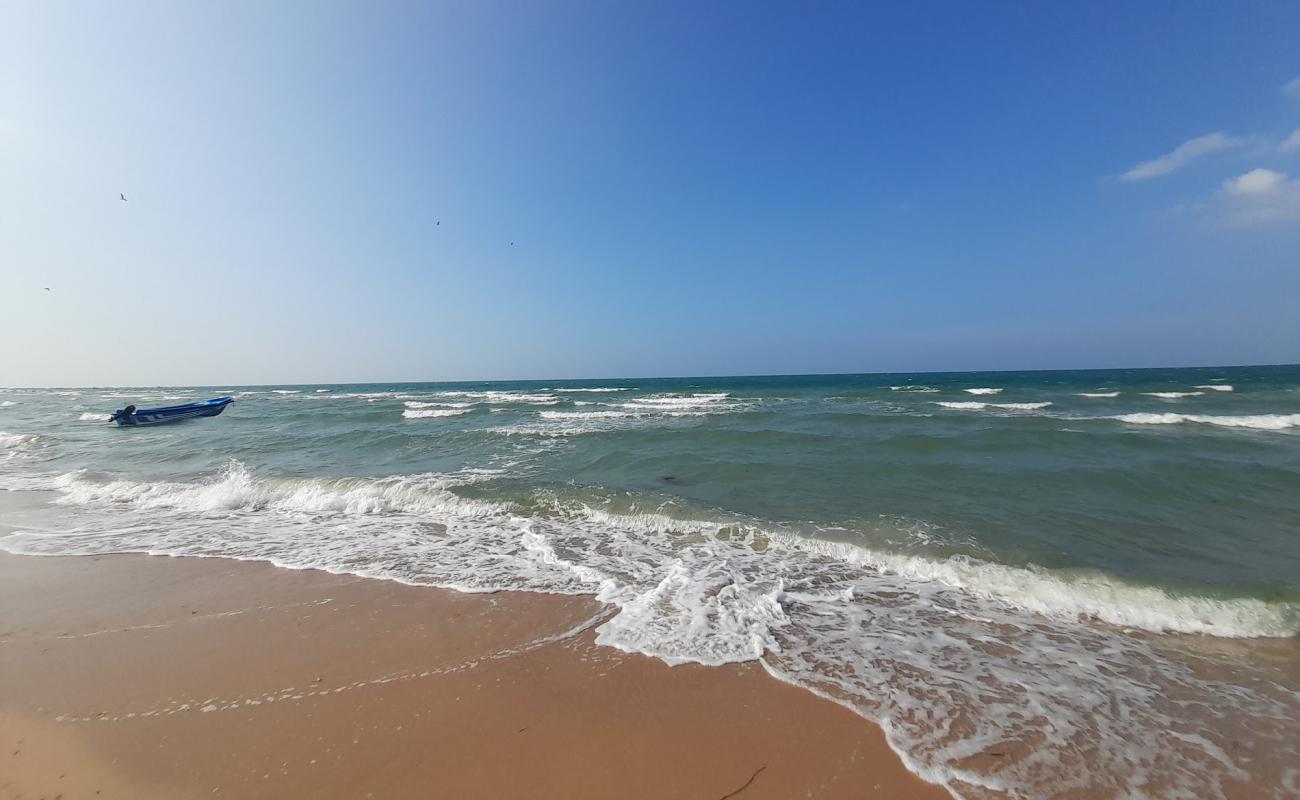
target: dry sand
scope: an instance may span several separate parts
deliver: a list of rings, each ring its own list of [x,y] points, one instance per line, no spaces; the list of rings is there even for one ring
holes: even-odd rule
[[[475,595],[235,561],[134,556],[35,558],[0,554],[0,798],[701,798],[945,798],[950,795],[908,773],[874,726],[840,706],[771,678],[759,666],[679,667],[593,645],[592,626],[610,612],[592,599],[509,593]]]

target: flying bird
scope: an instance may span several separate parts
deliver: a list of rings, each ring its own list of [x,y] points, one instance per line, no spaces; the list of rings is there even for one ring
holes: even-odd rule
[[[127,198],[125,198],[124,193],[119,193],[120,199],[124,202],[128,202]]]
[[[48,287],[43,287],[45,291],[46,291],[48,292],[52,290]]]

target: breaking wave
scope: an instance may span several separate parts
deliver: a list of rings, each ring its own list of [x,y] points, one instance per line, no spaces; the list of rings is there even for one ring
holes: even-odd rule
[[[1201,415],[1170,413],[1133,413],[1105,417],[1130,424],[1147,425],[1163,425],[1192,423],[1224,427],[1276,431],[1300,427],[1300,414],[1226,415]]]
[[[962,402],[939,402],[935,404],[946,408],[962,410],[973,410],[996,409],[1022,411],[1039,410],[1051,406],[1052,402],[1010,403],[993,403],[974,401],[966,401]]]
[[[402,416],[408,419],[439,418],[459,416],[469,413],[469,409],[441,408],[437,408],[415,409],[409,408],[404,410]]]

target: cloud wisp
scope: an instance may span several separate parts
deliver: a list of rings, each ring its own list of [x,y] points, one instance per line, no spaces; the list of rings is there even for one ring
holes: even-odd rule
[[[1300,77],[1297,77],[1283,86],[1283,92],[1292,96],[1300,98]]]
[[[1290,136],[1279,145],[1279,150],[1284,153],[1300,152],[1300,129],[1295,129]]]
[[[1224,182],[1220,192],[1225,221],[1236,228],[1271,223],[1300,221],[1300,180],[1292,179],[1284,173],[1264,168],[1257,168]]]
[[[1138,164],[1120,176],[1120,180],[1131,181],[1147,180],[1169,174],[1196,160],[1212,154],[1239,147],[1245,143],[1245,139],[1229,136],[1221,132],[1215,132],[1188,140],[1170,152],[1159,157]]]

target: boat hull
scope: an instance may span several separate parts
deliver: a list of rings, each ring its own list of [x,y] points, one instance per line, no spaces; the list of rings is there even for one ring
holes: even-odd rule
[[[119,426],[134,427],[162,424],[204,417],[213,417],[221,414],[233,400],[230,396],[205,401],[175,406],[146,409],[138,409],[128,416],[120,409],[115,412],[112,418]]]

